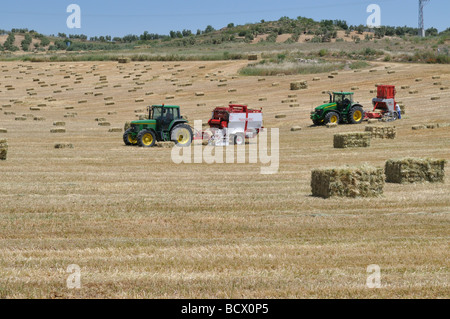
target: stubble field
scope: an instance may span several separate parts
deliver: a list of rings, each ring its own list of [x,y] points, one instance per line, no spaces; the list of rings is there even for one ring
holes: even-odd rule
[[[449,272],[450,180],[440,184],[386,184],[383,197],[373,199],[315,198],[311,196],[310,178],[312,168],[368,163],[381,168],[387,159],[410,156],[450,159],[450,127],[412,130],[413,124],[450,123],[450,66],[376,63],[360,72],[342,71],[332,79],[325,74],[303,76],[245,77],[236,75],[247,61],[217,62],[151,62],[119,64],[113,62],[53,63],[0,62],[0,127],[8,130],[0,136],[9,140],[8,160],[0,162],[0,298],[230,298],[449,298]],[[280,166],[277,175],[260,175],[261,164],[173,164],[170,149],[126,147],[122,141],[122,133],[107,131],[137,117],[148,104],[178,104],[190,120],[207,120],[214,105],[226,105],[231,101],[263,108],[265,128],[280,128]],[[309,112],[328,98],[321,91],[355,90],[355,98],[369,110],[375,84],[393,84],[397,86],[397,99],[407,107],[404,119],[395,123],[398,133],[396,140],[373,139],[371,148],[338,150],[333,148],[333,133],[363,131],[365,125],[342,125],[337,128],[310,127]],[[366,287],[367,265],[380,265],[382,289],[370,289]],[[67,289],[67,269],[73,263],[81,268],[81,289]],[[308,80],[309,89],[290,92],[289,83],[295,80]],[[55,121],[65,121],[66,133],[49,133]],[[297,108],[280,102],[296,94]],[[72,143],[74,149],[54,149],[54,143]],[[99,126],[95,118],[105,118],[112,126]],[[302,131],[290,132],[292,125],[301,125]],[[285,114],[287,118],[275,119],[276,114]],[[195,92],[204,92],[206,96],[196,97]],[[64,117],[68,113],[76,113],[75,117]],[[45,117],[36,122],[33,117]]]

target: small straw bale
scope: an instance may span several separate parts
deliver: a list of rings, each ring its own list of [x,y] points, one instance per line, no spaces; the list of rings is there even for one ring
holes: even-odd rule
[[[277,119],[286,118],[286,115],[284,114],[277,114],[279,115],[275,115],[276,120]]]
[[[129,130],[127,129],[131,128],[131,122],[128,121],[124,123],[124,131]]]
[[[386,162],[385,166],[386,182],[391,183],[401,183],[399,184],[409,183],[428,182],[432,183],[444,181],[446,160],[442,159],[418,158],[404,158],[402,159],[391,159]]]
[[[67,125],[66,124],[66,123],[62,121],[57,121],[53,122],[54,127],[55,126],[59,126],[59,127]]]
[[[292,132],[299,131],[301,130],[301,126],[294,126],[290,128],[292,129],[291,130]]]
[[[158,142],[154,145],[157,147],[162,148],[173,148],[175,145],[175,143],[170,141],[168,142]]]
[[[359,167],[347,167],[323,169],[316,169],[312,170],[311,183],[312,195],[317,197],[328,198],[333,196],[348,197],[374,197],[382,195],[385,182],[385,176],[382,168],[377,168],[367,165]]]
[[[291,82],[290,85],[290,89],[293,90],[307,89],[308,87],[307,81],[298,81],[294,82]]]
[[[111,128],[107,131],[111,133],[122,132],[122,128],[118,127],[113,127],[115,128]]]
[[[257,60],[258,60],[258,55],[256,54],[249,54],[248,56],[248,60],[252,61]]]
[[[327,123],[326,126],[328,128],[337,128],[338,126],[338,124],[336,123]]]
[[[56,143],[54,146],[55,149],[61,149],[70,148],[70,149],[74,148],[74,145],[70,143]]]
[[[98,125],[101,126],[110,126],[112,125],[108,122],[98,122]]]
[[[34,117],[33,120],[36,121],[44,121],[47,119],[44,117]]]
[[[66,132],[65,128],[58,128],[56,129],[52,129],[51,128],[50,133],[64,133]]]
[[[395,139],[397,134],[396,127],[394,126],[366,126],[365,129],[366,132],[370,132],[372,138],[391,139]]]
[[[7,129],[1,128],[0,129],[0,133],[7,133]]]
[[[414,125],[413,127],[412,125],[412,130],[418,130],[424,129],[428,128],[424,125]]]
[[[7,139],[0,139],[0,160],[5,160],[7,159],[7,155],[8,147]]]
[[[371,133],[367,132],[351,132],[349,133],[339,133],[334,135],[334,148],[340,148],[361,147],[369,147],[370,145],[371,137]]]

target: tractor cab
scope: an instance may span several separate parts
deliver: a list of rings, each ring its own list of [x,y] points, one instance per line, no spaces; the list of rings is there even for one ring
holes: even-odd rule
[[[155,105],[153,106],[149,106],[148,109],[149,115],[149,119],[165,121],[177,119],[182,118],[180,115],[180,110],[178,107],[172,106],[165,106],[163,105],[159,106]]]
[[[170,125],[173,121],[179,119],[183,119],[180,115],[180,109],[175,106],[156,105],[148,107],[149,115],[149,120],[156,120],[157,126],[161,128],[163,131],[167,131]]]
[[[330,96],[330,103],[336,103],[338,109],[342,109],[341,110],[346,108],[350,105],[348,104],[353,104],[353,97],[354,93],[346,92],[333,92],[333,97],[332,95],[333,100],[331,102],[331,93]]]

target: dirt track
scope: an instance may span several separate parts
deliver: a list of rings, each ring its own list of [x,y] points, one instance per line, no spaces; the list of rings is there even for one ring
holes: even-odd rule
[[[9,143],[8,161],[0,161],[0,297],[224,297],[448,297],[448,238],[450,204],[448,176],[444,184],[386,185],[384,197],[379,199],[318,199],[310,196],[310,171],[316,167],[368,163],[381,167],[387,159],[406,156],[443,158],[450,160],[450,127],[412,131],[411,125],[431,123],[450,123],[450,89],[440,90],[450,85],[450,66],[443,65],[391,64],[381,63],[360,72],[342,71],[331,80],[327,74],[257,78],[237,76],[237,71],[248,62],[96,63],[0,63],[0,128],[7,128],[8,134],[0,133]],[[263,108],[266,128],[280,128],[280,171],[274,175],[259,175],[261,164],[173,164],[168,149],[142,149],[123,146],[122,133],[108,133],[109,127],[121,127],[149,104],[177,104],[189,119],[208,119],[214,105],[225,105],[230,101]],[[397,100],[406,105],[405,119],[397,122],[398,138],[394,140],[374,140],[368,149],[337,150],[332,148],[332,137],[335,132],[364,131],[364,125],[342,125],[335,129],[310,127],[309,112],[328,98],[321,91],[355,89],[355,98],[368,109],[376,84],[395,84],[398,90]],[[77,263],[82,269],[82,290],[66,289],[66,267]],[[382,290],[366,289],[366,267],[378,263],[382,270]],[[289,91],[289,83],[294,80],[308,80],[308,90]],[[50,134],[54,121],[65,121],[66,133]],[[15,121],[24,114],[45,117],[45,121]],[[299,108],[280,102],[295,93]],[[54,149],[54,143],[74,143],[75,149]],[[105,117],[112,126],[100,127],[94,118]],[[303,126],[300,132],[289,132],[292,125]],[[78,113],[74,118],[63,117],[69,112]],[[285,119],[275,119],[275,114],[287,114]],[[38,112],[29,109],[45,103]],[[196,97],[194,92],[205,92],[205,97]],[[99,79],[105,75],[107,83]]]

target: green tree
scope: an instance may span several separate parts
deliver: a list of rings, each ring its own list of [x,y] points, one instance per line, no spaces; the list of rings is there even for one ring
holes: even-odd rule
[[[205,30],[204,33],[210,33],[216,30],[210,25],[208,25]]]

